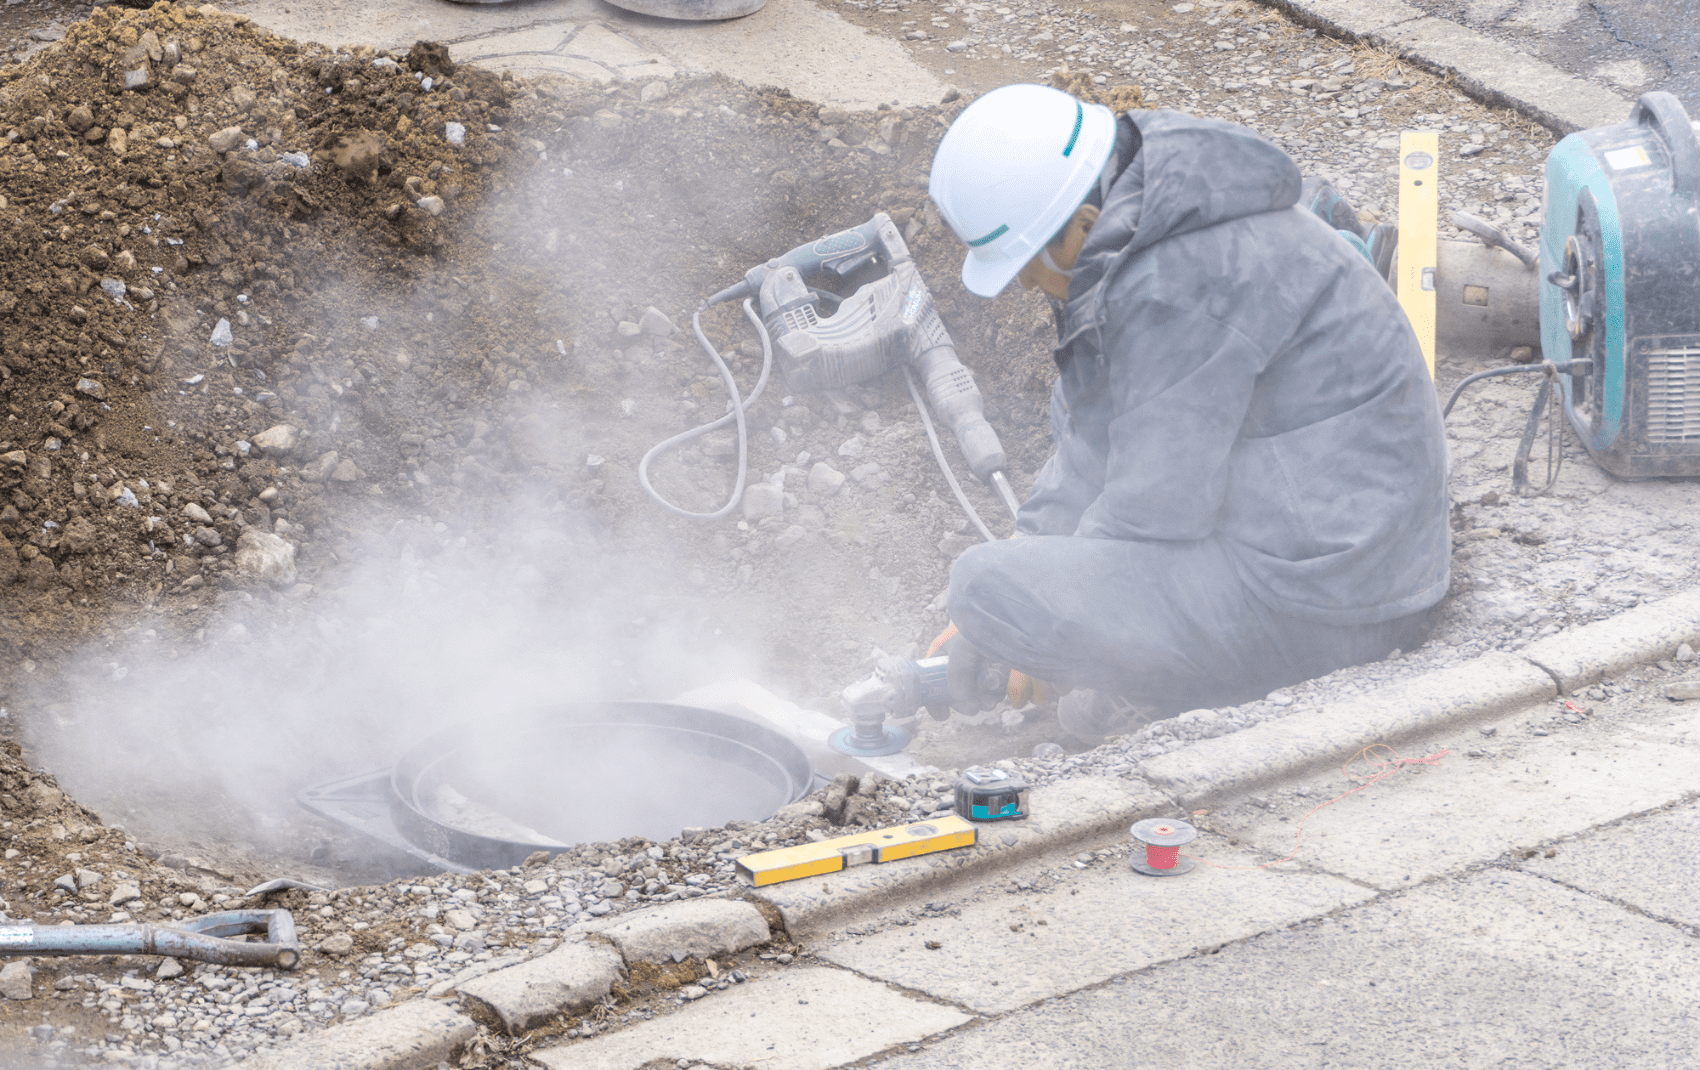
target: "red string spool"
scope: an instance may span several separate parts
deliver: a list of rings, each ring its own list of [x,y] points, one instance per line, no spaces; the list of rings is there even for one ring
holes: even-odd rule
[[[1177,819],[1149,818],[1135,823],[1129,831],[1133,839],[1145,846],[1144,858],[1135,855],[1130,858],[1130,866],[1134,871],[1151,876],[1171,876],[1183,874],[1194,868],[1194,860],[1179,858],[1180,847],[1197,839],[1196,829],[1187,822]]]

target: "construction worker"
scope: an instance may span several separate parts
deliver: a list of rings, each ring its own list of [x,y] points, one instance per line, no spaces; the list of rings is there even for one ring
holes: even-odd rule
[[[990,299],[1015,280],[1052,298],[1059,327],[1052,409],[1054,447],[1018,516],[1018,538],[968,549],[953,565],[947,608],[959,633],[947,646],[954,707],[971,712],[993,704],[1011,668],[1068,689],[1057,708],[1064,730],[1088,743],[1188,709],[1243,704],[1278,688],[1419,646],[1449,583],[1447,456],[1437,401],[1415,334],[1371,258],[1324,221],[1316,189],[1303,206],[1297,165],[1270,142],[1241,126],[1164,110],[1121,115],[1048,87],[1014,84],[976,99],[947,130],[931,167],[930,196],[968,249],[961,276],[969,291]]]

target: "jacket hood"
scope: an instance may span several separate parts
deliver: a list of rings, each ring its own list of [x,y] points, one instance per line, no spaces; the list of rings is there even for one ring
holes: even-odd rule
[[[1129,114],[1128,118],[1139,128],[1142,146],[1112,188],[1077,263],[1072,297],[1083,294],[1103,278],[1114,261],[1168,238],[1242,217],[1289,208],[1298,202],[1302,177],[1296,164],[1278,147],[1241,125],[1164,110]]]

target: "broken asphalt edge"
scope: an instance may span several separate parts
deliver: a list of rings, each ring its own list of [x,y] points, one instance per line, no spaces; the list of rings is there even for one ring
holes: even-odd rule
[[[1031,816],[1022,821],[980,824],[978,845],[884,864],[861,866],[811,879],[742,890],[741,899],[777,911],[792,938],[815,933],[1022,862],[1124,833],[1135,820],[1228,800],[1337,766],[1370,744],[1406,744],[1558,698],[1635,667],[1669,657],[1682,644],[1700,645],[1700,587],[1529,644],[1517,653],[1494,652],[1378,689],[1370,694],[1269,721],[1147,760],[1130,778],[1079,777],[1040,786],[1030,796]],[[240,1064],[247,1070],[432,1070],[477,1032],[474,1019],[432,999],[415,999],[358,1020],[328,1028]],[[680,916],[677,934],[647,933],[647,955],[664,946],[694,947],[701,935],[698,923]],[[569,932],[568,939],[609,939],[600,930],[634,919],[630,913]],[[511,971],[533,970],[549,953],[483,976],[486,980]]]
[[[1257,0],[1299,23],[1338,38],[1383,49],[1431,72],[1452,77],[1458,89],[1484,103],[1513,110],[1562,135],[1582,129],[1621,123],[1628,119],[1632,102],[1614,91],[1520,51],[1510,45],[1397,0]]]

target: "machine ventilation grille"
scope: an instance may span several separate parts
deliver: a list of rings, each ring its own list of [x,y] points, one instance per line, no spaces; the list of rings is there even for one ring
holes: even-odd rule
[[[1700,336],[1667,337],[1643,339],[1637,348],[1647,365],[1647,439],[1651,444],[1700,440]]]
[[[788,327],[792,330],[808,330],[817,326],[819,322],[815,307],[811,304],[805,304],[796,308],[787,310],[782,314]],[[1697,395],[1697,402],[1700,402],[1700,395]]]

